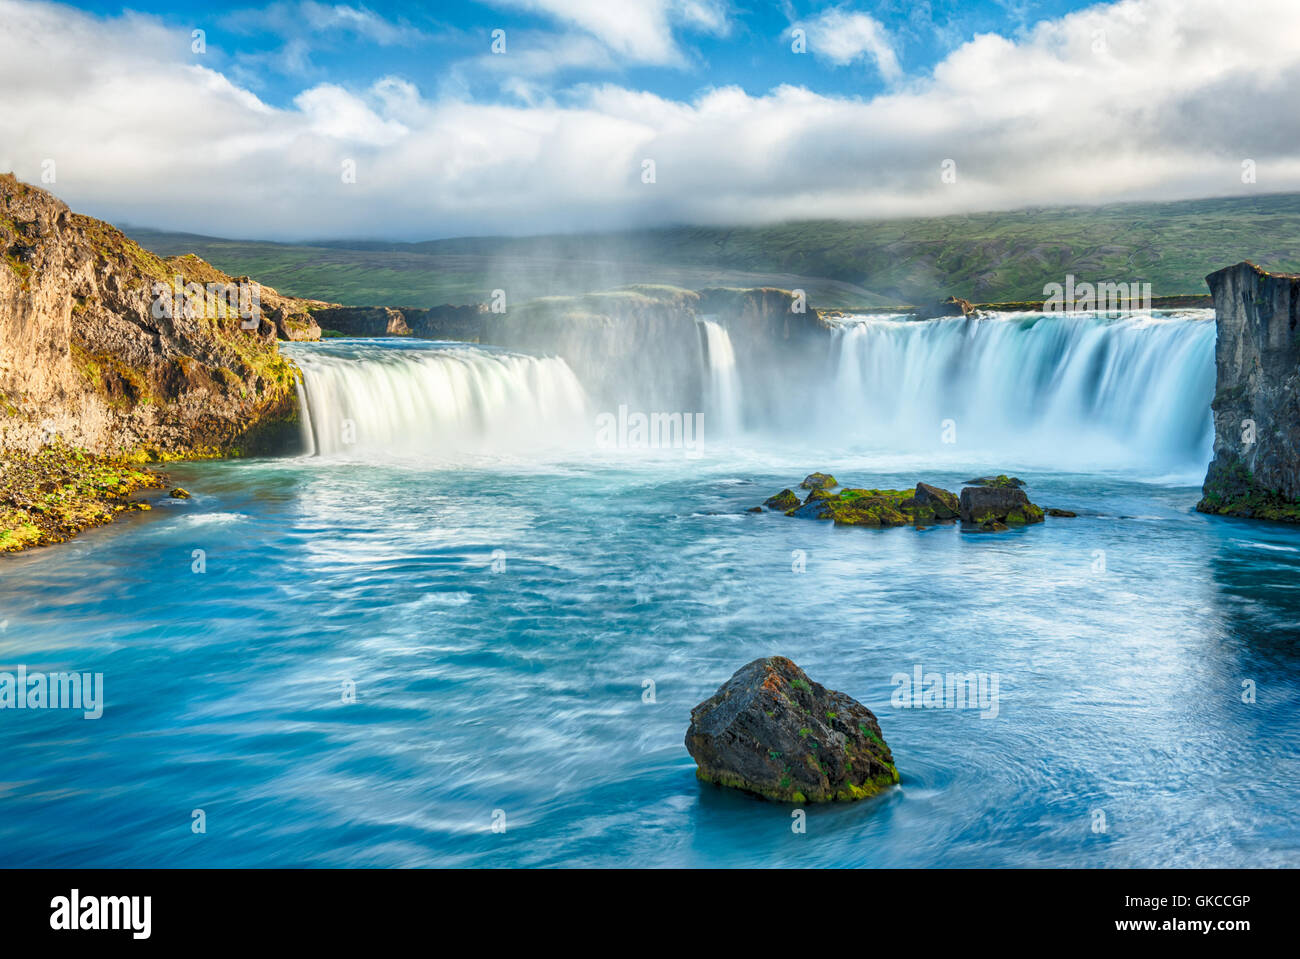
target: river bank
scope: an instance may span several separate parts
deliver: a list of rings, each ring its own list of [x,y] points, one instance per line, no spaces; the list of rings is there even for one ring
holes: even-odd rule
[[[167,489],[167,476],[119,457],[101,456],[58,443],[30,452],[9,450],[0,455],[0,553],[8,553],[66,541],[84,530],[109,523],[121,513],[151,509],[150,504],[133,497],[141,491]]]

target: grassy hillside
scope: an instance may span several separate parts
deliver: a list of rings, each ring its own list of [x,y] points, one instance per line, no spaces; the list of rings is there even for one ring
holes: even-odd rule
[[[313,246],[234,241],[127,229],[144,246],[163,256],[192,251],[230,273],[255,275],[284,292],[356,305],[383,304],[421,306],[484,301],[494,288],[504,288],[513,302],[543,295],[571,294],[635,283],[663,283],[695,289],[711,286],[774,286],[807,289],[813,306],[862,306],[924,302],[952,294],[978,302],[1042,299],[1043,285],[1073,273],[1080,281],[1151,282],[1154,296],[1206,292],[1203,277],[1214,269],[1248,258],[1273,270],[1300,270],[1300,194],[1257,197],[1046,209],[889,221],[814,221],[742,228],[685,227],[620,233],[513,238],[462,238],[411,244],[344,242]]]

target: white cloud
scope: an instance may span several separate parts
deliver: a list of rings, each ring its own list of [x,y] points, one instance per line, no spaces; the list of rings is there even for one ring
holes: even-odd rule
[[[287,109],[269,105],[222,74],[191,65],[175,34],[151,18],[132,15],[107,20],[49,4],[0,0],[0,151],[28,181],[39,182],[42,159],[56,159],[59,179],[52,189],[76,208],[105,218],[240,237],[378,236],[416,238],[472,233],[515,233],[683,222],[737,223],[795,218],[908,215],[1094,201],[1300,190],[1300,122],[1292,98],[1300,83],[1300,23],[1293,0],[1259,0],[1251,18],[1238,15],[1235,0],[1126,0],[1037,25],[1017,40],[983,34],[955,50],[927,78],[902,81],[875,99],[830,96],[788,85],[758,95],[728,86],[682,101],[610,84],[535,95],[513,107],[429,94],[393,76],[362,90],[321,83],[303,90]],[[1258,162],[1258,184],[1240,183],[1241,161]],[[942,183],[939,164],[956,160],[957,183]],[[641,183],[641,162],[655,159],[657,183]],[[341,182],[342,160],[356,160],[357,183]]]
[[[621,57],[640,63],[664,65],[680,64],[684,59],[674,36],[674,28],[678,25],[703,32],[724,36],[728,29],[727,6],[724,0],[561,0],[486,0],[496,6],[545,15],[566,25],[575,26],[594,36]]]
[[[279,0],[263,7],[237,10],[224,16],[223,22],[228,28],[250,32],[272,32],[282,36],[293,36],[341,34],[355,36],[383,46],[408,45],[420,40],[423,34],[405,22],[389,20],[366,8],[342,4],[324,4],[310,0],[293,1]]]
[[[809,52],[840,67],[861,59],[870,59],[886,80],[896,80],[902,73],[893,46],[886,29],[870,15],[838,7],[826,10],[803,26],[807,34]]]

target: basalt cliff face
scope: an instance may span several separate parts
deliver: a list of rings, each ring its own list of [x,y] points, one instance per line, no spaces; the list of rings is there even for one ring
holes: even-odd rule
[[[1213,405],[1215,428],[1214,457],[1208,471],[1198,509],[1208,513],[1300,522],[1300,275],[1269,273],[1247,261],[1212,273],[1206,278],[1213,295],[1217,327],[1216,359],[1217,383]]]
[[[55,439],[92,452],[151,460],[288,451],[298,443],[297,369],[278,353],[277,339],[317,339],[320,331],[308,310],[324,304],[281,296],[267,287],[257,287],[261,315],[230,310],[231,300],[213,299],[213,288],[249,290],[256,286],[246,277],[232,278],[192,255],[163,260],[149,253],[108,224],[74,213],[50,193],[0,174],[0,444],[0,449],[32,450]],[[160,308],[160,290],[174,290],[178,284],[198,283],[207,293],[186,299],[168,294]]]

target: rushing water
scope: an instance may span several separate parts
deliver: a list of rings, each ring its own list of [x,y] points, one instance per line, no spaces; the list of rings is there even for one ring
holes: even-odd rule
[[[1071,318],[1040,325],[850,323],[829,345],[821,386],[852,412],[837,441],[742,420],[692,458],[681,450],[593,449],[589,417],[618,397],[588,396],[562,361],[462,347],[345,341],[297,346],[319,456],[176,466],[171,474],[194,494],[56,547],[0,559],[0,669],[102,671],[108,699],[101,720],[59,710],[0,711],[0,865],[1300,865],[1295,799],[1300,780],[1300,529],[1195,514],[1212,382],[1212,329],[1195,317],[1101,323]],[[746,661],[780,653],[877,712],[903,782],[876,800],[809,808],[806,835],[792,834],[789,808],[697,782],[682,741],[692,708]],[[857,530],[743,510],[820,467],[855,485],[899,487],[923,479],[949,487],[993,469],[1018,472],[1036,502],[1081,514],[990,537],[953,528]],[[891,705],[895,675],[915,670],[998,674],[998,714]],[[1053,469],[1058,457],[1112,453],[1124,468]],[[742,408],[764,380],[739,367],[729,383]],[[974,444],[998,434],[1021,441],[1010,454]],[[942,418],[957,419],[958,443],[942,443]],[[939,391],[914,423],[899,417]],[[1243,681],[1254,682],[1258,700],[1243,703]]]
[[[707,420],[723,436],[733,435],[743,427],[743,392],[737,368],[737,360],[728,331],[715,320],[703,319],[701,325],[705,334],[705,358],[709,373],[707,382],[705,402],[708,408],[703,412]]]
[[[1100,461],[1108,465],[1201,467],[1210,459],[1213,425],[1208,406],[1214,387],[1214,325],[1207,310],[1174,314],[1129,315],[1103,322],[1087,314],[1009,314],[978,319],[951,319],[917,323],[885,317],[857,319],[837,329],[832,368],[832,409],[851,412],[858,436],[891,448],[924,449],[944,421],[950,422],[957,444],[1026,454],[1046,447],[1052,464],[1086,468]]]

